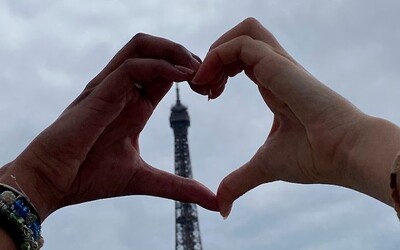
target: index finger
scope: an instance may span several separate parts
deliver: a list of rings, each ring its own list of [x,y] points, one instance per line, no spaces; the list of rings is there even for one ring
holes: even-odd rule
[[[196,70],[200,67],[200,58],[192,53],[183,46],[167,39],[146,34],[140,33],[134,36],[113,58],[101,72],[87,85],[86,89],[95,87],[97,85],[108,75],[130,58],[142,58],[163,59],[175,65],[179,65]]]
[[[211,45],[210,50],[211,50],[226,42],[227,42],[237,37],[244,36],[249,36],[255,40],[259,40],[264,42],[276,48],[284,50],[279,43],[272,33],[267,30],[259,21],[251,17],[246,19],[240,23],[224,34],[219,38]]]

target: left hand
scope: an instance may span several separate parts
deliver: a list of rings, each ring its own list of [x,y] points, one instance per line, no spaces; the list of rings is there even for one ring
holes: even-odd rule
[[[200,64],[199,59],[182,46],[165,39],[138,33],[87,86],[82,93],[61,115],[56,121],[36,138],[16,160],[6,165],[0,173],[0,182],[15,186],[10,176],[15,175],[18,182],[39,210],[42,220],[58,208],[69,205],[102,198],[136,194],[149,195],[196,203],[208,209],[217,210],[215,195],[208,189],[194,180],[180,177],[160,170],[151,166],[141,158],[138,139],[140,134],[158,103],[171,87],[173,81],[190,81]],[[134,83],[140,84],[141,88],[134,87]]]
[[[216,98],[223,92],[227,76],[232,77],[242,71],[255,83],[266,105],[274,114],[273,125],[264,143],[250,160],[224,178],[217,191],[217,198],[221,214],[227,217],[234,201],[248,191],[261,184],[280,180],[297,183],[318,183],[339,185],[357,190],[389,204],[391,203],[388,179],[392,162],[400,147],[400,129],[390,122],[365,115],[347,100],[329,88],[309,73],[287,53],[271,33],[253,18],[248,18],[227,32],[214,43],[192,81],[192,88],[202,94],[207,88],[212,90],[212,98]]]

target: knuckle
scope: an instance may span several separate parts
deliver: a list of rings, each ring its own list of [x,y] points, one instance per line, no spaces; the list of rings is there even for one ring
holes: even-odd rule
[[[132,78],[130,73],[132,70],[132,66],[134,63],[135,59],[131,58],[128,58],[130,59],[126,59],[118,68],[118,71],[124,75],[124,77]]]
[[[254,27],[259,27],[261,26],[260,22],[255,18],[253,17],[250,17],[246,18],[243,22],[243,23],[245,26]]]
[[[151,36],[147,34],[143,33],[136,33],[138,34],[134,35],[128,43],[128,47],[133,51],[141,50],[140,49],[148,40]]]
[[[243,44],[247,44],[253,41],[254,39],[247,35],[243,35],[237,38],[240,43]]]
[[[239,37],[239,40],[243,42],[249,42],[253,40],[253,38],[247,35],[243,35]]]
[[[171,48],[176,51],[183,52],[187,52],[186,48],[182,45],[174,42],[172,42],[172,44]]]
[[[252,17],[249,17],[243,21],[244,26],[247,31],[247,33],[252,35],[257,34],[264,29],[263,25],[256,19]]]
[[[129,68],[132,63],[132,59],[127,59],[120,65],[119,69],[123,71],[123,72],[127,72]]]
[[[170,46],[166,47],[163,52],[165,57],[168,58],[174,57],[176,55],[182,55],[189,54],[187,50],[184,46],[177,43],[172,42]]]
[[[191,55],[189,51],[183,46],[177,43],[172,42],[168,45],[163,47],[161,54],[161,58],[163,58],[168,61],[175,63],[184,64],[182,65],[186,66],[190,65]]]
[[[145,33],[138,33],[134,35],[131,40],[132,42],[136,42],[147,38],[149,37],[149,35]]]

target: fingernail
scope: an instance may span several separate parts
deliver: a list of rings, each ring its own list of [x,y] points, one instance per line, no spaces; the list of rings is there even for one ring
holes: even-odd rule
[[[212,96],[212,91],[213,90],[209,89],[208,96],[208,101],[210,101]]]
[[[175,65],[175,69],[176,68],[183,73],[188,74],[194,74],[195,71],[192,69],[179,65]]]
[[[222,209],[220,212],[220,213],[224,220],[226,220],[228,217],[230,213],[232,208],[232,204],[230,204],[226,209]]]
[[[199,63],[202,63],[202,61],[200,57],[192,53],[192,57],[196,59]]]

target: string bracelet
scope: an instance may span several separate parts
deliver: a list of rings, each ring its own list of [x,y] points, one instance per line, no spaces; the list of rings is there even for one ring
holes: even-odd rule
[[[10,236],[21,250],[38,250],[43,246],[44,242],[43,238],[41,235],[41,222],[37,211],[33,205],[29,200],[27,196],[13,188],[7,185],[0,183],[0,227],[4,229]]]

